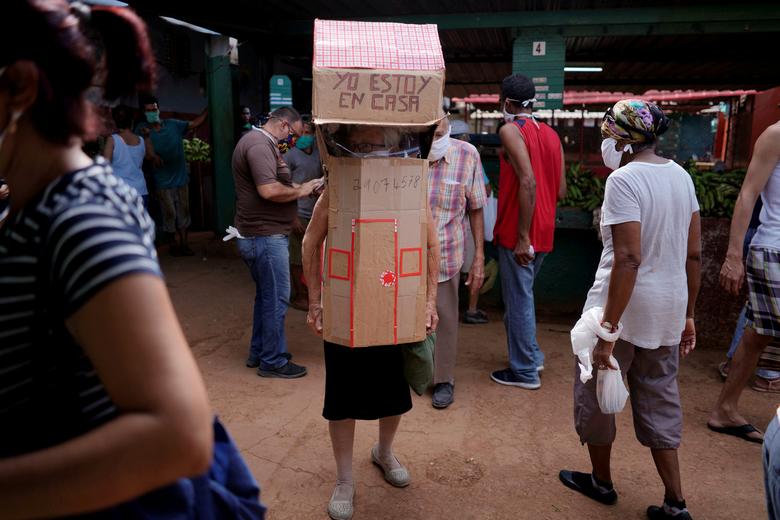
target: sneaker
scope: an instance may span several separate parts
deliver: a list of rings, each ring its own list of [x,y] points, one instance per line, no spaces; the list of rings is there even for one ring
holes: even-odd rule
[[[262,377],[291,379],[303,377],[307,374],[307,369],[304,367],[291,362],[288,363],[279,368],[271,370],[266,370],[258,369],[258,375]]]
[[[545,368],[544,365],[540,365],[536,367],[536,371],[539,373],[543,372]]]
[[[618,496],[611,483],[598,482],[590,473],[585,473],[563,470],[559,474],[560,481],[567,487],[605,505],[612,505],[617,502]]]
[[[500,384],[510,386],[514,386],[530,390],[535,390],[541,388],[541,383],[538,378],[534,381],[527,381],[517,378],[511,370],[507,368],[507,369],[495,371],[490,376],[493,381]]]
[[[665,499],[663,505],[664,506],[650,506],[647,510],[647,516],[649,520],[692,520],[692,517],[688,511],[684,501],[677,503],[671,505],[669,499]]]
[[[487,324],[489,321],[487,317],[484,312],[480,311],[466,311],[464,314],[463,322],[467,324]]]
[[[246,367],[251,368],[258,368],[260,365],[260,359],[250,355],[246,361]],[[290,361],[292,358],[292,354],[288,352],[284,352],[282,355],[286,360]]]
[[[454,399],[454,385],[450,383],[440,383],[435,385],[435,387],[432,399],[432,407],[439,409],[445,409],[453,403]]]

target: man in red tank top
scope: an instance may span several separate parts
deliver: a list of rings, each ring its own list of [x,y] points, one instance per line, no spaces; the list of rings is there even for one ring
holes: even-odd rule
[[[539,373],[544,367],[544,357],[536,340],[536,324],[533,291],[534,280],[547,253],[552,251],[557,201],[565,196],[566,189],[563,151],[559,137],[551,127],[533,118],[532,113],[535,94],[534,83],[528,78],[518,73],[503,79],[501,97],[506,124],[499,131],[503,150],[500,156],[500,172],[497,221],[494,230],[494,240],[498,248],[503,297],[506,311],[505,320],[508,343],[509,368],[492,372],[491,377],[496,383],[528,389],[537,389],[541,386]]]

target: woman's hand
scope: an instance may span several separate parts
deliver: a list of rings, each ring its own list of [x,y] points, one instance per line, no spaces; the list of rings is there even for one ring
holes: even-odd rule
[[[686,321],[684,331],[682,332],[679,351],[680,351],[680,356],[684,358],[694,350],[696,345],[696,334],[694,318],[687,318]]]
[[[732,255],[727,255],[720,272],[720,283],[723,288],[733,295],[739,295],[741,289],[744,282],[745,271],[743,262],[741,257],[736,257]]]
[[[321,304],[317,303],[310,303],[308,312],[307,317],[307,325],[311,328],[313,332],[321,337],[323,328],[322,321],[322,308]]]
[[[429,335],[435,332],[439,321],[436,305],[436,301],[428,301],[426,304],[426,331]]]
[[[596,346],[592,354],[593,364],[597,369],[603,370],[608,368],[614,370],[618,370],[618,367],[614,366],[610,360],[615,344],[610,342],[607,342],[599,338]]]

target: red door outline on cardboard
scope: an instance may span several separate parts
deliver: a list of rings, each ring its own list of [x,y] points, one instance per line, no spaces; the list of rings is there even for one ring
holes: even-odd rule
[[[350,292],[350,346],[355,347],[355,279],[357,275],[355,267],[356,261],[355,253],[357,228],[362,225],[381,224],[388,225],[388,235],[392,233],[393,249],[393,254],[388,266],[393,268],[384,270],[375,282],[386,287],[392,286],[393,316],[392,324],[393,328],[393,345],[398,343],[398,309],[398,268],[399,264],[398,247],[398,224],[397,219],[352,219],[351,253]],[[372,276],[378,273],[371,273]]]

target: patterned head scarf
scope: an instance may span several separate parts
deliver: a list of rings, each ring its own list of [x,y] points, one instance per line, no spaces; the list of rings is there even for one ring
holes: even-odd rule
[[[668,129],[668,120],[659,107],[653,103],[640,100],[620,100],[606,112],[601,128],[602,138],[614,138],[617,142],[619,149],[632,144],[651,143]]]

